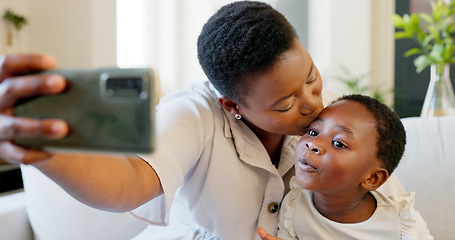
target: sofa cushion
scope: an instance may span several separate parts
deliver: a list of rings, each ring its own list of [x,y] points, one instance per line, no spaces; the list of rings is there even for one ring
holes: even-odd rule
[[[455,136],[455,117],[446,117],[424,118],[412,117],[414,118],[403,118],[402,121],[405,127],[407,134],[407,143],[404,155],[395,172],[406,190],[416,192],[416,200],[415,207],[421,214],[424,219],[427,223],[431,233],[436,239],[452,239],[455,235]]]
[[[0,239],[17,240],[33,240],[33,234],[27,217],[26,206],[25,193],[21,191],[0,195]]]
[[[107,212],[95,209],[81,203],[73,198],[56,184],[34,167],[25,165],[21,167],[24,183],[27,211],[32,228],[38,240],[101,240],[121,240],[130,239],[135,236],[147,226],[147,223],[134,217],[129,213],[117,213]]]

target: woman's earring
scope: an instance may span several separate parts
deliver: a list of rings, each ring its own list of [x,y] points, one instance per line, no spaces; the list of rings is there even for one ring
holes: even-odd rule
[[[235,119],[239,120],[243,117],[238,113],[237,113],[234,115]]]

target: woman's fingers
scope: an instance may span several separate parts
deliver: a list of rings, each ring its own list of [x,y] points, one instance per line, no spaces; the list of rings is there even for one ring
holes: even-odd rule
[[[0,56],[0,158],[8,162],[17,164],[22,163],[28,164],[50,158],[52,154],[41,151],[27,149],[14,144],[14,140],[18,138],[28,138],[32,137],[54,139],[62,138],[68,134],[69,128],[67,124],[62,120],[48,119],[40,120],[28,118],[14,117],[14,105],[21,99],[43,95],[61,93],[66,87],[66,80],[61,76],[53,74],[39,74],[36,72],[55,68],[56,64],[55,59],[47,55],[31,54],[13,54]]]
[[[18,99],[36,96],[43,94],[55,94],[64,90],[66,86],[66,80],[61,76],[53,74],[42,74],[22,75],[25,74],[29,74],[33,72],[45,70],[54,68],[57,65],[55,59],[47,55],[29,54],[13,54],[11,55],[4,55],[0,56],[0,113],[4,113],[3,110],[11,107],[16,103]]]
[[[7,108],[12,107],[19,99],[23,98],[32,97],[44,94],[55,94],[63,91],[66,87],[66,81],[61,75],[47,74],[42,75],[32,75],[11,77],[7,78],[0,83],[0,111]]]
[[[53,155],[51,153],[35,150],[27,149],[13,144],[14,138],[29,137],[42,137],[50,139],[54,139],[61,138],[67,135],[69,131],[69,127],[64,121],[60,120],[47,119],[45,120],[39,120],[24,118],[20,118],[4,115],[0,115],[0,159],[13,164],[30,164],[48,159]]]
[[[25,149],[15,145],[8,141],[0,141],[0,159],[12,164],[31,164],[42,161],[48,159],[54,155],[51,153],[35,150],[31,150]]]
[[[0,115],[0,140],[11,140],[15,138],[28,137],[43,137],[49,139],[58,139],[63,137],[67,135],[69,131],[69,127],[66,122],[56,119],[50,119],[40,120],[28,118],[22,118],[14,117],[6,115]]]
[[[56,67],[56,60],[52,57],[47,55],[37,54],[12,54],[8,55],[4,55],[0,56],[0,81],[8,77],[19,74],[29,73],[32,71],[40,71],[45,70],[52,69]]]

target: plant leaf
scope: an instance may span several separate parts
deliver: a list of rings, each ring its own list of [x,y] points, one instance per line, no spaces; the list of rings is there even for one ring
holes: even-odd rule
[[[425,68],[431,65],[432,61],[429,57],[425,55],[421,55],[414,60],[414,64],[416,68],[416,72],[418,73],[422,72]]]
[[[430,42],[434,39],[433,35],[426,35],[426,36],[422,42],[422,44],[425,48],[429,43],[430,45]]]
[[[391,17],[390,17],[393,23],[396,28],[403,28],[405,24],[405,23],[402,17],[399,15],[395,13],[396,14],[392,14]]]
[[[428,23],[430,24],[434,22],[430,15],[426,13],[419,13],[419,16]]]
[[[407,32],[401,31],[402,32],[397,32],[394,34],[395,38],[395,39],[399,39],[412,38],[412,34],[411,34]]]
[[[420,23],[420,20],[417,14],[411,14],[409,20],[410,20],[409,22],[412,27],[413,32],[414,31],[418,31]]]
[[[447,61],[451,57],[453,50],[452,52],[453,46],[453,45],[451,41],[447,43],[444,46],[443,51],[441,55],[442,55],[443,61]]]
[[[455,49],[455,1],[451,0],[447,4],[445,0],[431,0],[430,2],[432,9],[431,14],[421,12],[421,13],[402,14],[402,16],[395,14],[392,18],[396,26],[400,26],[401,30],[395,33],[395,39],[400,39],[409,38],[415,40],[417,47],[412,47],[404,53],[405,58],[414,55],[419,55],[414,60],[414,64],[418,73],[419,73],[432,64],[455,63],[455,59],[454,55]],[[425,23],[420,25],[420,22]]]
[[[407,57],[411,56],[411,55],[423,53],[421,52],[423,51],[419,48],[413,48],[409,50],[404,53],[404,56]]]

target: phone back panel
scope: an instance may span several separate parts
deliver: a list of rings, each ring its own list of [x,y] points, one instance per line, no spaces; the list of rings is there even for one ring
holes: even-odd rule
[[[154,141],[154,75],[151,69],[142,68],[140,69],[105,69],[83,70],[66,70],[52,71],[64,76],[68,82],[67,90],[62,94],[38,97],[18,105],[15,109],[15,115],[34,118],[58,118],[68,122],[71,130],[68,136],[60,140],[33,139],[25,138],[14,140],[19,144],[34,148],[73,150],[142,153],[149,153],[153,151]]]

